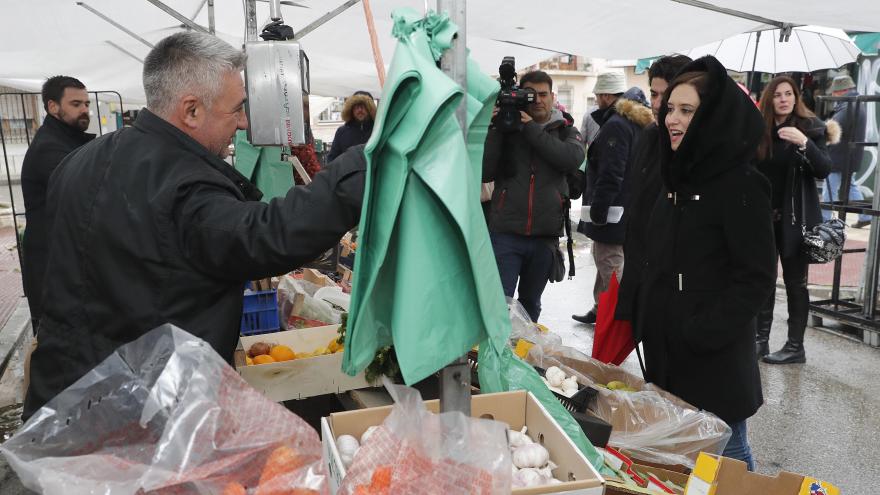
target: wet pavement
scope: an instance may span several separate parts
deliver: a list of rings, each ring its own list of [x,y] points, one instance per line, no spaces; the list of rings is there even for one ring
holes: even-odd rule
[[[805,339],[808,363],[782,366],[760,364],[766,404],[749,421],[749,434],[758,472],[771,475],[783,470],[810,475],[836,484],[845,495],[877,494],[876,486],[880,462],[880,382],[877,378],[880,367],[880,349],[824,331],[808,328]],[[592,306],[592,288],[595,272],[587,238],[577,235],[576,260],[577,275],[574,279],[548,285],[544,295],[541,322],[563,338],[564,343],[589,354],[592,346],[592,327],[574,322],[570,315],[583,313]],[[779,288],[770,348],[775,351],[784,344],[786,330],[785,291]],[[24,489],[0,455],[0,495],[16,495],[30,493]],[[630,372],[641,375],[634,353],[621,365]],[[0,408],[0,415],[10,412]]]

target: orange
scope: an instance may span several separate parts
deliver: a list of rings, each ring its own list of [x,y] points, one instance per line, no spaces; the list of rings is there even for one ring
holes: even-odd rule
[[[276,362],[274,358],[272,356],[268,355],[259,355],[253,358],[254,365],[255,364],[265,364],[272,363]]]
[[[246,357],[246,365],[254,365],[254,361],[251,357],[247,356]]]
[[[271,348],[269,355],[277,362],[291,360],[296,358],[294,351],[290,347],[283,345],[276,345]]]

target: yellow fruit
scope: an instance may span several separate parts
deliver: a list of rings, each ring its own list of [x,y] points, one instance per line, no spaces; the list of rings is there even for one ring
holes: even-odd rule
[[[607,383],[607,388],[611,390],[618,390],[623,389],[627,387],[626,383],[619,381],[611,381]]]
[[[333,338],[327,345],[327,349],[332,353],[336,352],[344,346],[340,345],[337,341],[337,338]]]
[[[534,344],[530,342],[523,339],[518,339],[514,351],[517,356],[521,359],[525,359]]]
[[[289,347],[284,345],[276,345],[271,348],[269,355],[277,362],[285,361],[295,359],[295,354],[293,350]]]
[[[246,357],[246,365],[253,365],[254,363],[253,359],[251,357],[247,356]]]
[[[333,352],[333,353],[337,353],[344,352],[344,347],[340,346],[339,348],[334,351]]]
[[[314,356],[318,356],[332,353],[327,349],[329,348],[326,347],[323,347],[316,349],[313,353]]]
[[[258,365],[260,364],[264,364],[273,363],[277,361],[269,355],[262,354],[264,355],[259,355],[253,358],[253,363]]]

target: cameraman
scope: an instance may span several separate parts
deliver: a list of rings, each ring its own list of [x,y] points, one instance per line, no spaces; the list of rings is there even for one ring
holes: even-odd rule
[[[563,114],[555,108],[551,77],[543,71],[532,71],[521,78],[521,88],[531,88],[535,93],[535,100],[520,112],[521,128],[504,134],[493,124],[488,131],[483,160],[483,182],[494,182],[489,219],[489,231],[505,295],[511,297],[518,291],[519,300],[533,321],[537,321],[541,310],[541,295],[551,274],[559,248],[558,239],[563,233],[564,204],[568,196],[567,174],[575,172],[584,160],[584,147],[577,129],[564,119]],[[498,114],[500,108],[496,107],[492,118]]]

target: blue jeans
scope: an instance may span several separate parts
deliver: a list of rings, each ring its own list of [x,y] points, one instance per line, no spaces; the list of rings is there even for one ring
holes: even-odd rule
[[[732,435],[723,451],[721,455],[727,457],[740,460],[746,463],[749,471],[754,471],[754,463],[747,436],[747,429],[746,420],[728,425],[732,428]]]
[[[831,172],[824,183],[822,198],[824,202],[834,201],[838,200],[839,191],[841,183],[842,172]],[[850,186],[849,199],[859,201],[865,199],[859,188],[855,183],[853,179],[853,174],[850,177]],[[823,220],[829,220],[831,216],[831,211],[822,209]],[[870,221],[872,217],[868,215],[859,215],[858,221]]]
[[[507,297],[513,297],[516,291],[518,295],[518,299],[533,321],[537,322],[541,309],[541,296],[550,276],[554,260],[553,247],[557,239],[542,237],[534,237],[512,234],[490,233],[490,237],[495,255],[504,292]]]

